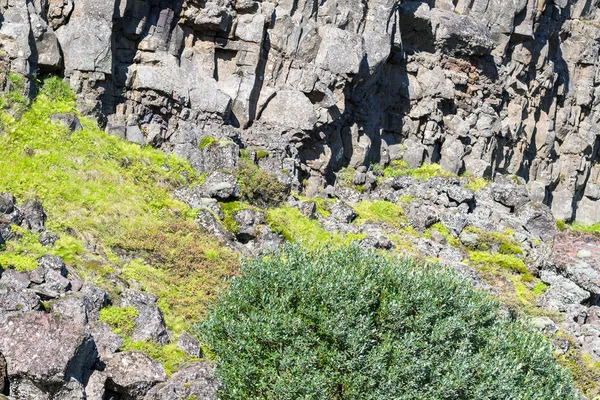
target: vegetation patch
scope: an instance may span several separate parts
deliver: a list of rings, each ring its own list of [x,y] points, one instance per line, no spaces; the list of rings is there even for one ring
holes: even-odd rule
[[[125,337],[133,334],[135,326],[134,320],[138,315],[138,311],[133,307],[107,307],[100,310],[100,316],[99,320],[110,326],[115,333]]]
[[[416,179],[425,180],[435,177],[443,177],[447,178],[456,176],[456,175],[441,168],[440,164],[430,164],[426,163],[417,168],[409,168],[406,162],[401,160],[392,161],[391,165],[387,167],[383,170],[383,178],[390,178],[404,176],[410,176]]]
[[[460,279],[453,273],[434,265],[424,266],[363,251],[356,247],[333,249],[322,248],[309,252],[298,246],[291,246],[276,254],[244,262],[241,277],[235,280],[197,331],[204,342],[216,354],[218,377],[222,384],[220,395],[221,399],[275,398],[296,399],[306,398],[335,399],[473,399],[514,397],[536,399],[579,399],[568,373],[555,363],[550,345],[545,338],[518,322],[503,316],[498,303]]]
[[[204,149],[208,147],[213,145],[217,145],[219,142],[219,140],[213,137],[207,136],[206,136],[202,138],[199,143],[198,146],[200,149]]]
[[[358,217],[358,223],[361,224],[366,222],[383,223],[395,228],[401,228],[406,221],[407,221],[401,206],[385,201],[362,201],[355,205],[354,209]]]
[[[160,346],[154,343],[143,341],[134,341],[129,338],[125,338],[123,344],[120,349],[122,351],[139,351],[143,352],[151,358],[162,364],[165,369],[167,376],[169,377],[182,365],[188,362],[195,361],[197,360],[186,353],[178,347],[176,343],[168,344],[164,346]]]
[[[223,212],[224,217],[223,221],[223,225],[228,231],[232,233],[237,234],[239,229],[236,222],[234,218],[237,213],[246,209],[250,207],[249,203],[243,202],[238,202],[234,201],[234,202],[221,203],[221,207]]]
[[[1,112],[6,127],[0,138],[0,191],[14,194],[20,202],[38,196],[48,216],[46,227],[62,237],[52,248],[39,245],[37,235],[23,230],[21,240],[9,242],[0,255],[0,263],[24,271],[34,269],[38,258],[47,253],[59,255],[84,278],[93,280],[111,293],[115,290],[106,277],[122,269],[125,279],[135,279],[146,290],[159,296],[159,307],[163,310],[169,330],[181,331],[201,317],[208,303],[216,298],[217,291],[224,286],[226,278],[236,274],[238,259],[215,238],[201,232],[194,221],[198,213],[170,196],[173,190],[184,185],[200,184],[202,178],[184,161],[151,148],[125,142],[105,133],[92,120],[79,116],[84,129],[73,133],[59,124],[50,124],[50,116],[55,113],[76,113],[73,92],[59,77],[45,80],[40,93],[20,120]],[[95,247],[94,255],[88,248]]]
[[[493,254],[486,251],[470,251],[469,254],[470,260],[478,267],[485,271],[492,267],[498,267],[515,272],[522,275],[524,281],[531,281],[533,277],[526,267],[525,263],[520,259],[513,255],[501,254],[499,253]]]
[[[364,239],[365,235],[358,234],[352,235],[342,235],[329,232],[322,228],[318,221],[309,219],[305,216],[296,208],[286,206],[282,207],[266,210],[266,216],[267,222],[272,230],[279,233],[288,241],[301,243],[308,248],[315,248],[327,243],[334,246],[337,246],[354,241]]]
[[[239,184],[241,197],[244,200],[262,206],[276,205],[282,202],[286,199],[289,192],[285,185],[281,184],[275,176],[265,172],[247,158],[240,158],[238,168],[235,174]]]

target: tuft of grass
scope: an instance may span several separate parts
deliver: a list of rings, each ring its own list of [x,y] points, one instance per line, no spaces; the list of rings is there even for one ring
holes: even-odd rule
[[[154,343],[143,341],[134,341],[129,338],[124,338],[124,342],[120,349],[122,351],[141,351],[156,361],[162,364],[165,369],[167,376],[169,377],[182,365],[188,362],[195,361],[196,359],[190,356],[178,347],[176,343],[160,346]]]
[[[362,201],[355,205],[354,209],[358,216],[357,223],[361,224],[366,222],[383,223],[395,228],[401,228],[406,221],[404,211],[401,206],[385,201]]]
[[[269,156],[269,151],[265,150],[258,150],[256,153],[256,160],[259,161]]]
[[[548,287],[550,287],[541,281],[537,281],[531,290],[532,293],[537,297],[541,296],[548,288]]]
[[[134,320],[138,315],[138,311],[133,307],[107,307],[100,310],[100,316],[99,320],[110,326],[115,333],[125,337],[133,334],[135,326]]]
[[[591,225],[576,222],[569,226],[573,230],[581,232],[588,233],[600,234],[600,223],[598,223]],[[566,225],[563,221],[557,220],[557,226],[559,230],[563,231],[566,229]]]
[[[557,219],[556,222],[557,227],[559,231],[564,231],[566,227],[566,225],[564,221]]]
[[[484,189],[487,185],[491,183],[491,182],[483,178],[473,177],[468,177],[469,181],[465,186],[466,188],[470,189],[474,192]]]

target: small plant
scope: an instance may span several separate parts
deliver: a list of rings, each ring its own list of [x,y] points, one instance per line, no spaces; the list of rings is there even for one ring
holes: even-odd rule
[[[441,166],[437,164],[430,164],[426,163],[417,168],[411,169],[405,161],[399,160],[391,162],[391,165],[384,169],[383,174],[384,178],[390,178],[404,176],[410,176],[416,179],[425,180],[435,177],[454,177],[456,175],[441,168]]]
[[[43,81],[43,85],[40,94],[47,97],[50,101],[65,102],[71,102],[75,100],[75,96],[68,83],[59,77],[51,77]]]
[[[402,228],[401,224],[406,222],[403,210],[401,206],[385,201],[362,201],[354,206],[354,210],[359,215],[358,222],[360,224],[365,222],[384,223],[395,228]]]
[[[270,153],[266,150],[260,150],[256,152],[256,158],[257,162],[263,159],[268,157]]]
[[[134,320],[138,315],[138,311],[133,307],[107,307],[100,310],[100,316],[99,320],[109,325],[114,332],[122,336],[130,336],[134,333],[135,324]]]

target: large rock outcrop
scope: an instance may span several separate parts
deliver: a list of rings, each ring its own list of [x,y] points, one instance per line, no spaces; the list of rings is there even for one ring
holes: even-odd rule
[[[264,148],[270,153],[260,164],[290,184],[308,178],[314,188],[332,179],[332,172],[348,164],[355,166],[404,158],[408,163],[439,162],[450,171],[491,176],[495,171],[517,174],[535,184],[558,218],[592,223],[600,221],[597,156],[597,59],[600,34],[597,9],[586,0],[543,1],[525,0],[506,4],[483,0],[472,1],[330,0],[320,2],[304,0],[267,1],[197,0],[108,1],[100,3],[88,0],[48,1],[6,0],[1,4],[2,68],[27,75],[39,71],[61,71],[79,94],[80,106],[105,122],[110,132],[140,143],[146,142],[185,156],[201,171],[223,169],[205,160],[212,157],[197,145],[208,135],[232,141],[218,150],[234,154],[226,158],[235,164],[239,146]]]
[[[517,174],[532,183],[559,219],[599,222],[598,112],[597,105],[600,25],[597,7],[586,0],[522,0],[506,4],[489,0],[429,1],[373,0],[280,1],[188,0],[109,1],[73,0],[5,0],[0,4],[1,68],[24,74],[49,71],[62,72],[78,93],[81,107],[107,124],[107,131],[139,143],[147,142],[188,158],[203,173],[225,168],[209,160],[228,159],[234,168],[239,147],[261,148],[269,152],[260,167],[278,174],[283,183],[298,185],[300,180],[309,179],[311,189],[333,179],[332,172],[346,165],[356,166],[402,158],[412,165],[435,161],[451,171],[491,177],[496,172]],[[231,143],[206,151],[197,145],[209,135]]]

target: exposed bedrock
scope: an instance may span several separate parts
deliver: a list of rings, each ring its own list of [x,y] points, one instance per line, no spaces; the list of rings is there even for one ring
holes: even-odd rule
[[[453,0],[408,1],[392,0],[106,0],[0,0],[0,67],[22,74],[61,72],[79,94],[79,105],[106,125],[108,132],[139,143],[148,143],[186,157],[201,172],[235,168],[240,148],[268,150],[260,165],[297,189],[306,178],[309,191],[331,182],[339,168],[403,159],[411,166],[433,161],[454,172],[491,177],[497,172],[521,175],[560,219],[594,223],[600,221],[600,168],[598,164],[599,74],[600,18],[597,5],[590,0]],[[199,145],[206,136],[221,140],[209,153]]]

